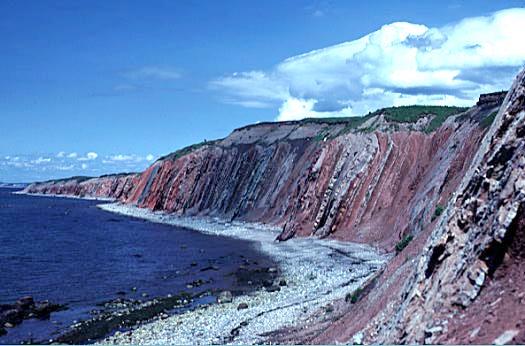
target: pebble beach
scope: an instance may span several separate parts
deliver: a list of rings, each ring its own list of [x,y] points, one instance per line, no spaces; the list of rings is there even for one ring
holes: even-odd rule
[[[156,212],[119,203],[98,205],[102,210],[155,222],[189,228],[196,231],[252,241],[263,252],[271,256],[279,266],[279,289],[262,289],[246,295],[236,296],[224,302],[205,305],[193,310],[149,323],[127,332],[118,332],[102,341],[102,343],[119,344],[255,344],[268,342],[269,333],[288,327],[307,323],[335,300],[342,299],[351,294],[373,276],[375,272],[385,265],[388,256],[367,245],[341,242],[335,240],[308,238],[291,239],[284,242],[274,241],[279,230],[265,225],[240,222],[228,222],[215,218],[200,218],[182,217],[162,212]]]

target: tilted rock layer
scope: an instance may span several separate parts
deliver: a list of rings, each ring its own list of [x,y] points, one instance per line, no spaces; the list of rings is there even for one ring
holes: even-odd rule
[[[418,233],[431,219],[437,204],[446,202],[468,167],[486,130],[478,121],[499,108],[492,100],[489,104],[481,103],[461,115],[449,117],[438,130],[428,133],[411,129],[432,118],[430,114],[416,123],[394,124],[389,128],[381,114],[361,125],[349,130],[346,121],[269,123],[250,126],[236,130],[225,139],[201,145],[184,154],[176,153],[159,160],[140,175],[122,175],[84,180],[49,182],[30,186],[26,192],[114,198],[143,207],[186,215],[204,216],[262,222],[283,227],[283,232],[278,239],[284,240],[294,236],[328,236],[340,239],[372,244],[390,251],[403,235]],[[370,125],[375,122],[381,130],[370,131]]]
[[[524,313],[522,296],[517,298],[516,289],[524,289],[523,250],[523,202],[525,195],[523,125],[525,94],[524,77],[521,73],[502,105],[505,93],[483,95],[474,107],[440,120],[440,126],[432,127],[438,116],[427,114],[412,122],[393,122],[392,118],[376,112],[355,123],[345,120],[308,121],[259,124],[238,129],[225,139],[199,144],[159,159],[143,173],[40,183],[29,186],[25,192],[113,198],[141,207],[189,216],[205,216],[267,223],[283,227],[278,239],[285,240],[297,236],[318,236],[371,244],[389,252],[397,249],[398,253],[384,270],[365,288],[363,296],[354,304],[343,303],[342,313],[329,319],[326,327],[308,329],[304,326],[288,333],[281,341],[326,343],[355,341],[397,343],[405,342],[482,343],[505,340],[524,341],[520,327],[492,319],[493,330],[489,330],[475,318],[486,308],[477,302],[501,302],[505,309],[494,303],[493,314],[502,316],[509,311]],[[402,239],[414,239],[407,247],[398,247]],[[519,282],[507,283],[509,277]]]

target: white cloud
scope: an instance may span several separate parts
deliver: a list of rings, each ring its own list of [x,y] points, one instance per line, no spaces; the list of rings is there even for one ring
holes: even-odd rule
[[[75,166],[73,165],[58,165],[60,166],[56,166],[55,168],[60,171],[66,171],[73,170]],[[86,167],[87,169],[87,164]]]
[[[82,163],[81,166],[82,169],[84,170],[88,168],[88,165],[86,163]]]
[[[79,155],[75,152],[73,152],[69,154],[66,156],[69,158],[75,158]]]
[[[146,157],[134,154],[117,154],[115,155],[106,156],[106,157],[103,161],[103,163],[109,164],[124,163],[140,163],[146,161],[151,161],[155,158],[152,154],[148,154]]]
[[[507,89],[516,73],[525,62],[525,45],[521,44],[525,30],[525,9],[516,8],[496,12],[488,16],[468,18],[456,23],[440,28],[430,28],[423,25],[400,22],[389,24],[362,38],[289,58],[267,71],[256,71],[240,72],[211,81],[209,87],[222,93],[224,102],[251,108],[271,107],[279,109],[279,120],[326,116],[349,115],[361,115],[375,109],[391,105],[424,104],[445,104],[472,105],[481,93]]]
[[[62,151],[56,154],[57,159],[58,158],[62,158],[65,157],[66,153]]]
[[[38,164],[47,163],[51,162],[51,158],[38,157],[37,159],[31,161],[31,163]]]
[[[172,68],[167,67],[153,66],[146,66],[133,70],[129,71],[125,73],[125,77],[132,79],[152,79],[169,80],[178,79],[182,76],[178,71]]]
[[[304,100],[306,99],[298,99],[292,97],[285,101],[279,109],[279,114],[278,121],[297,120],[306,117],[308,117],[314,114],[313,107],[315,106],[316,100],[312,99]]]
[[[86,161],[95,160],[98,156],[99,155],[95,152],[88,152],[85,157],[82,157],[78,158],[78,161]]]
[[[118,155],[111,156],[110,159],[114,161],[126,161],[133,160],[135,156],[131,155],[118,154]]]

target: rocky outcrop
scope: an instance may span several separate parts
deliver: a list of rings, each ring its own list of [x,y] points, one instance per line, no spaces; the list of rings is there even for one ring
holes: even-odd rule
[[[525,339],[522,326],[525,309],[523,298],[518,296],[525,286],[523,268],[525,219],[525,70],[517,78],[491,129],[483,141],[470,169],[461,183],[456,199],[452,200],[428,241],[419,260],[414,274],[409,278],[403,291],[404,298],[392,321],[377,337],[377,341],[420,343],[446,342],[451,343],[492,343],[505,333],[513,335],[506,342],[524,343]],[[482,309],[469,309],[478,298],[491,302]],[[514,318],[505,319],[504,306],[510,307]],[[490,307],[501,309],[496,315]],[[455,333],[448,333],[449,328],[454,328]],[[501,277],[500,269],[507,273]],[[493,291],[496,285],[501,291]],[[464,335],[457,335],[461,329]]]
[[[296,236],[309,236],[328,237],[372,244],[392,252],[396,243],[407,234],[418,234],[432,219],[437,205],[445,204],[464,174],[486,130],[479,122],[497,109],[498,105],[488,106],[477,106],[458,115],[442,118],[443,124],[435,131],[417,131],[436,119],[433,114],[422,109],[419,118],[403,122],[403,108],[395,108],[397,116],[393,121],[388,109],[362,118],[318,120],[312,119],[298,122],[266,123],[248,126],[237,130],[223,140],[198,144],[160,159],[140,175],[122,175],[81,181],[73,180],[30,185],[26,192],[114,198],[146,208],[193,216],[205,216],[261,222],[282,227],[280,241]],[[407,113],[413,114],[415,109],[408,107]],[[443,108],[449,112],[454,109]]]
[[[525,303],[525,267],[523,259],[525,255],[525,140],[525,70],[517,78],[491,128],[480,143],[476,153],[441,216],[431,224],[391,261],[384,270],[367,288],[366,294],[354,305],[344,307],[345,312],[327,325],[315,328],[307,337],[301,338],[302,329],[296,330],[285,341],[322,343],[345,342],[400,344],[408,343],[459,344],[524,343]]]

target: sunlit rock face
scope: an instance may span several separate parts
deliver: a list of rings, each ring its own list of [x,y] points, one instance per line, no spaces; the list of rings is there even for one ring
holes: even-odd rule
[[[455,112],[423,112],[414,117],[413,109],[384,109],[361,118],[314,120],[259,124],[237,129],[224,139],[197,144],[161,158],[141,174],[125,174],[93,178],[76,178],[32,184],[24,192],[114,199],[141,207],[187,216],[202,216],[264,223],[281,227],[280,240],[304,236],[327,237],[370,244],[388,252],[397,253],[379,274],[364,287],[363,295],[354,303],[339,302],[338,315],[330,320],[313,320],[306,335],[301,332],[305,327],[292,328],[274,337],[282,343],[327,343],[356,341],[370,343],[488,343],[506,341],[525,342],[518,326],[525,322],[511,316],[525,316],[523,297],[516,293],[524,290],[523,250],[525,186],[524,166],[525,74],[521,73],[509,93],[482,95],[475,106]],[[399,247],[408,236],[412,241]]]
[[[258,124],[235,130],[225,139],[200,144],[174,153],[157,161],[140,175],[119,175],[81,181],[75,180],[52,182],[31,185],[26,191],[32,192],[113,198],[142,207],[193,216],[208,216],[266,223],[282,227],[280,241],[296,236],[330,237],[372,244],[390,251],[405,234],[418,234],[432,219],[437,205],[446,204],[468,167],[487,128],[481,121],[497,110],[503,95],[483,96],[475,107],[468,110],[461,110],[441,120],[440,126],[430,129],[436,115],[423,112],[416,118],[396,119],[385,110],[371,114],[361,119],[332,119]]]

